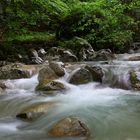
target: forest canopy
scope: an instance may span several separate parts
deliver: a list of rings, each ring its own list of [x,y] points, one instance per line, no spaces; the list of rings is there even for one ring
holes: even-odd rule
[[[36,39],[43,40],[50,37],[50,36],[54,36],[56,40],[70,41],[75,37],[79,37],[85,39],[93,45],[98,49],[106,47],[119,48],[119,49],[124,48],[132,42],[135,38],[139,32],[140,22],[140,0],[0,0],[0,41],[11,40],[29,40]]]

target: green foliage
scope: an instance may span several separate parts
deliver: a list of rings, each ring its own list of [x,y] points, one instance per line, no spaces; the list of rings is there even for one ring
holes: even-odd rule
[[[18,35],[14,35],[14,37],[8,37],[7,36],[6,41],[14,41],[12,40],[21,41],[35,41],[36,40],[41,41],[50,40],[54,38],[56,36],[54,34],[50,34],[45,32],[40,33],[42,32],[36,32],[32,33],[33,32],[25,34]]]
[[[43,34],[55,34],[57,39],[62,40],[70,40],[77,36],[87,40],[98,49],[111,47],[113,47],[109,49],[119,48],[117,49],[124,48],[132,41],[134,33],[139,31],[140,21],[139,15],[140,13],[140,1],[138,0],[78,0],[0,0],[0,15],[1,13],[0,20],[1,24],[0,29],[0,34],[2,39],[9,38],[12,40],[17,39],[17,40],[42,39]],[[39,35],[34,34],[35,31]]]

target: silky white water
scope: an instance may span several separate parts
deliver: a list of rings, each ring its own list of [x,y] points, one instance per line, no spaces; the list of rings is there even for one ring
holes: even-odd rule
[[[9,80],[5,81],[10,88],[6,90],[4,94],[0,95],[0,140],[64,140],[80,140],[77,138],[53,138],[48,136],[47,132],[49,128],[59,120],[65,117],[70,116],[77,116],[81,118],[88,126],[90,130],[91,134],[90,140],[140,140],[140,91],[127,90],[119,88],[120,87],[110,86],[109,81],[111,82],[112,78],[104,79],[103,86],[99,83],[94,82],[78,86],[71,85],[67,83],[68,89],[60,94],[59,92],[52,96],[40,93],[36,93],[34,90],[37,84],[38,84],[37,75],[29,79]],[[47,102],[50,101],[57,102],[53,108],[49,109],[47,113],[43,115],[36,120],[32,122],[28,122],[21,120],[17,119],[16,116],[22,109],[36,103]],[[117,71],[116,76],[117,78],[121,72],[128,69],[125,68],[127,66],[131,69],[131,68],[140,66],[138,62],[135,63],[135,65],[130,62],[126,62],[130,65],[128,65],[125,63],[118,61],[114,61],[113,66],[109,65],[103,65],[102,67],[106,70]],[[127,74],[124,76],[124,80],[128,79]],[[60,79],[61,81],[65,82],[65,77]],[[123,74],[127,73],[127,71]],[[122,68],[120,67],[125,66]]]

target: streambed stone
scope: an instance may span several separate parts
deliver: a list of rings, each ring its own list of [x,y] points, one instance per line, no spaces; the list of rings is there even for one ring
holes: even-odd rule
[[[6,83],[0,82],[0,88],[4,90],[8,87],[4,84]]]
[[[55,62],[53,61],[49,63],[49,67],[54,71],[57,76],[61,76],[60,77],[65,75],[64,63],[60,62]]]
[[[66,89],[66,85],[65,87],[64,83],[61,82],[56,80],[54,80],[44,86],[42,89],[44,90],[42,91],[60,91]]]
[[[75,56],[73,52],[71,51],[73,50],[67,49],[66,49],[58,47],[52,47],[52,48],[48,50],[46,59],[50,61],[55,60],[56,60],[64,62],[77,62],[78,60],[77,56]]]
[[[55,103],[53,102],[44,102],[40,103],[37,103],[29,106],[25,108],[19,113],[16,115],[17,118],[22,119],[27,121],[31,121],[35,120],[41,116],[42,115],[46,113],[47,113],[48,109],[49,109],[55,105]]]
[[[115,56],[111,51],[110,49],[102,49],[97,52],[95,52],[93,56],[92,55],[90,59],[94,61],[100,61],[111,60],[115,58]]]
[[[0,79],[18,79],[25,78],[29,78],[35,74],[37,73],[37,68],[33,67],[35,66],[20,64],[22,63],[11,63],[13,64],[6,65],[2,67],[0,67]]]
[[[60,60],[63,62],[77,62],[78,60],[79,59],[75,56],[77,55],[75,55],[68,50],[63,51],[60,55]]]
[[[136,69],[138,70],[131,70],[130,73],[130,80],[132,89],[136,90],[140,90],[140,69]]]
[[[5,84],[6,83],[0,82],[0,94],[2,94],[7,87]]]
[[[74,70],[70,76],[69,79],[69,83],[77,85],[84,84],[85,84],[92,81],[92,76],[90,72],[88,72],[90,71],[84,68],[79,68],[75,70]]]
[[[49,134],[52,136],[58,137],[67,136],[85,137],[89,137],[90,135],[89,129],[88,128],[85,124],[85,123],[81,121],[78,117],[69,117],[65,118],[61,120],[57,123],[49,130]]]
[[[61,62],[49,62],[49,66],[46,66],[39,71],[38,79],[39,83],[36,88],[36,90],[39,90],[44,91],[46,88],[46,90],[49,89],[58,89],[56,88],[60,89],[61,86],[61,89],[63,84],[58,82],[53,82],[53,80],[55,80],[65,75],[65,69],[63,67],[63,63]]]
[[[101,67],[97,66],[92,66],[86,65],[85,68],[86,69],[90,71],[92,75],[93,81],[102,82],[103,75],[103,71]]]
[[[140,55],[136,55],[138,56],[131,56],[127,59],[130,61],[140,61]]]

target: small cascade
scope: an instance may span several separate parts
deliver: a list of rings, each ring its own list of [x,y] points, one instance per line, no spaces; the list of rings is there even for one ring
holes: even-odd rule
[[[38,75],[36,75],[30,78],[28,78],[13,80],[9,80],[5,81],[5,85],[6,84],[8,88],[7,92],[16,91],[21,91],[19,90],[25,91],[29,91],[27,92],[32,91],[34,91],[35,88],[38,83],[38,78],[37,80]]]
[[[131,69],[131,68],[123,66],[116,65],[114,66],[108,66],[103,68],[104,74],[103,80],[103,84],[106,84],[111,87],[125,89],[129,89],[127,90],[131,89],[130,77],[129,73]]]

